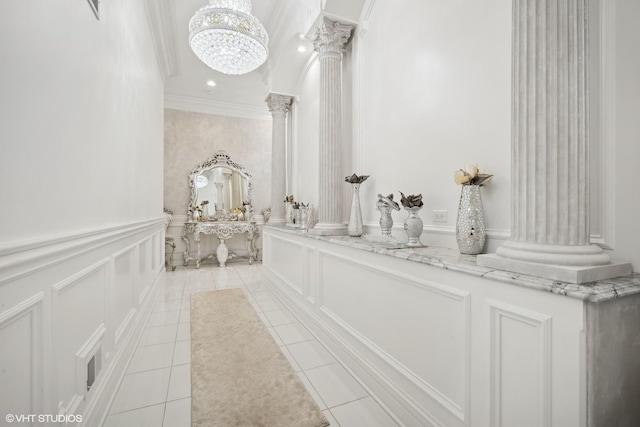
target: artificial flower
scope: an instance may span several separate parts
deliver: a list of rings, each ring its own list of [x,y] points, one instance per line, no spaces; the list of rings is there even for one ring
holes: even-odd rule
[[[476,185],[480,186],[486,184],[490,182],[493,175],[487,172],[479,172],[478,164],[466,164],[464,169],[461,169],[454,171],[454,180],[457,185]]]
[[[345,182],[352,183],[352,184],[357,183],[361,183],[365,181],[369,176],[367,175],[363,175],[359,176],[354,173],[350,176],[345,177]]]
[[[412,195],[406,196],[401,192],[400,191],[401,197],[401,202],[404,207],[408,208],[415,207],[419,207],[423,206],[422,198],[422,194],[416,195]]]

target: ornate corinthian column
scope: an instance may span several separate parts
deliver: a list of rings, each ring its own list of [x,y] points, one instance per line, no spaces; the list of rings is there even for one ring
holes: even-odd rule
[[[272,175],[271,198],[271,216],[269,220],[269,224],[286,224],[285,216],[284,199],[286,195],[286,118],[291,106],[292,100],[291,96],[272,93],[267,96],[266,101],[272,116]]]
[[[589,120],[587,0],[513,0],[512,129],[512,200],[511,239],[497,249],[496,255],[478,256],[478,264],[486,266],[576,283],[608,278],[632,272],[629,264],[613,264],[600,247],[590,244],[589,215],[589,173],[588,138]]]
[[[342,51],[350,36],[353,26],[343,24],[329,20],[325,18],[319,25],[312,37],[314,48],[317,52],[320,65],[320,104],[319,155],[320,159],[319,172],[319,178],[320,186],[318,208],[318,222],[312,231],[315,233],[328,235],[335,234],[346,234],[347,230],[343,217],[344,213],[343,204],[344,183],[342,157]]]

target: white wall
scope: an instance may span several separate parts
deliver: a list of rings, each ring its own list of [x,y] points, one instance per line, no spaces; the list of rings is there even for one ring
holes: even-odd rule
[[[446,225],[450,237],[454,230],[460,190],[453,181],[453,171],[470,161],[495,174],[492,183],[482,189],[488,229],[502,232],[509,229],[510,177],[510,142],[511,2],[507,0],[493,0],[480,3],[456,1],[444,4],[433,1],[411,1],[406,7],[398,8],[388,2],[375,2],[367,18],[368,30],[359,33],[360,63],[354,78],[360,79],[361,94],[355,107],[361,111],[362,171],[373,176],[361,187],[361,196],[370,203],[365,203],[364,222],[377,225],[379,214],[375,209],[376,193],[389,193],[422,194],[425,206],[420,214],[428,230],[432,222],[431,210],[447,210],[449,221]],[[403,211],[393,213],[396,226],[401,225],[407,215]],[[422,240],[426,244],[442,243],[427,233]],[[456,245],[450,240],[448,246]]]
[[[319,103],[320,67],[316,56],[304,71],[290,115],[293,129],[290,154],[293,159],[289,192],[294,195],[295,199],[304,203],[313,203],[317,208],[319,193]]]
[[[425,206],[420,215],[424,222],[423,244],[456,248],[455,226],[460,190],[453,182],[453,171],[471,162],[494,174],[493,181],[482,189],[489,238],[487,252],[492,252],[510,235],[511,68],[511,0],[492,0],[479,3],[458,1],[446,2],[415,0],[405,2],[400,9],[392,2],[368,0],[352,39],[353,54],[344,58],[352,62],[354,87],[344,97],[353,96],[353,133],[345,138],[345,144],[353,144],[352,168],[356,173],[372,175],[360,189],[364,221],[370,234],[379,233],[379,213],[375,208],[376,194],[423,193]],[[629,194],[634,194],[634,184],[640,176],[632,163],[640,156],[639,87],[640,51],[636,48],[640,35],[636,22],[640,19],[640,5],[630,0],[611,2],[591,0],[592,88],[591,126],[592,160],[592,239],[606,248],[613,248],[612,257],[633,262],[636,271],[640,265],[640,251],[636,251],[640,227],[636,218],[639,203]],[[293,194],[317,204],[317,106],[319,70],[316,62],[302,75],[294,118],[293,159]],[[402,225],[407,213],[393,212],[395,235],[405,238]],[[432,210],[447,210],[448,223],[433,223]]]
[[[615,236],[613,258],[631,261],[635,271],[640,271],[640,246],[638,242],[640,235],[640,222],[637,215],[640,210],[637,184],[640,180],[640,171],[637,167],[637,162],[640,157],[640,53],[638,47],[640,43],[640,28],[637,24],[640,20],[640,2],[633,0],[617,0],[613,11],[615,18],[613,29],[615,40],[615,65],[613,69],[614,88],[615,92],[613,96],[615,101],[613,114],[614,126],[613,155],[614,160],[612,173],[614,181],[612,189],[615,193],[615,206],[612,218]]]
[[[32,0],[8,0],[0,3],[0,126],[2,137],[0,144],[0,370],[0,412],[4,414],[84,414],[87,425],[98,425],[131,351],[132,340],[144,320],[163,265],[162,182],[163,152],[163,84],[155,56],[144,3],[116,0],[100,3],[101,13],[97,21],[87,1],[36,2]],[[100,347],[102,370],[90,393],[86,389],[86,363]]]
[[[393,192],[398,200],[400,191],[409,194],[423,193],[425,207],[421,214],[425,226],[424,243],[455,246],[454,229],[460,190],[453,182],[453,171],[471,161],[495,174],[494,182],[483,189],[487,221],[491,236],[504,237],[509,231],[510,109],[510,53],[511,9],[509,0],[495,0],[478,4],[456,1],[443,6],[441,2],[414,0],[398,8],[393,2],[369,1],[352,38],[352,47],[345,56],[345,145],[354,151],[345,157],[345,175],[353,172],[372,176],[360,188],[364,221],[372,234],[378,232],[379,212],[375,209],[376,194]],[[318,154],[317,105],[319,82],[319,68],[316,61],[308,70],[301,81],[296,104],[294,144],[293,193],[304,201],[317,203]],[[431,210],[449,211],[449,223],[433,226]],[[393,213],[397,235],[403,237],[402,223],[407,215],[403,211]],[[345,183],[345,193],[351,189]],[[348,107],[351,102],[352,117]]]

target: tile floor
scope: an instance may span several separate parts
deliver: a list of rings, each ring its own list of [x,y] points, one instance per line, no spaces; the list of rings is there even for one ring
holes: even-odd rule
[[[252,265],[238,262],[223,268],[210,264],[202,265],[200,269],[179,267],[175,271],[163,273],[160,294],[103,427],[190,427],[190,293],[228,288],[241,288],[297,373],[333,427],[389,427],[398,425],[272,293],[261,282],[260,264]]]

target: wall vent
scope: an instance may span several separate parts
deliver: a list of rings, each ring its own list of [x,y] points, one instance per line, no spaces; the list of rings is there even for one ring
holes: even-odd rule
[[[86,386],[87,391],[89,391],[94,383],[101,370],[102,366],[102,347],[98,347],[96,351],[87,363]]]
[[[104,363],[103,346],[103,339],[105,330],[104,324],[100,326],[85,343],[76,355],[77,361],[77,394],[81,396],[88,394],[98,377]]]

